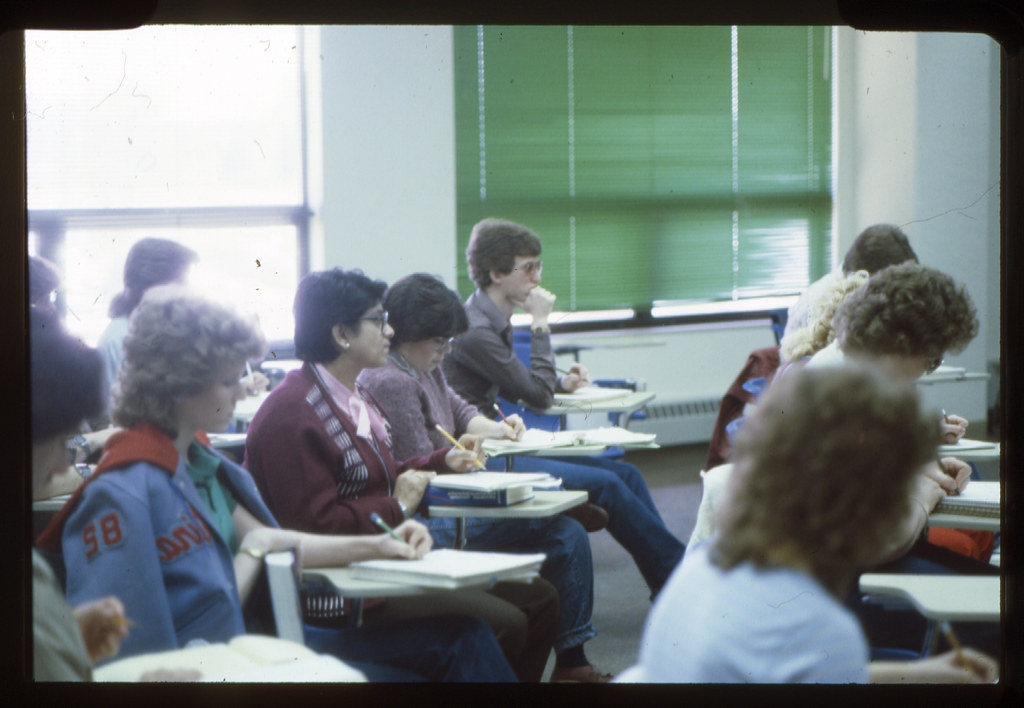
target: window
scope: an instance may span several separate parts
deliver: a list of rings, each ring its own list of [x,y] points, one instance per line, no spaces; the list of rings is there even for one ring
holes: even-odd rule
[[[258,312],[268,339],[292,337],[290,305],[300,273],[306,268],[310,211],[306,203],[305,52],[309,36],[303,28],[286,26],[148,26],[133,30],[94,32],[26,31],[27,177],[30,252],[53,260],[63,272],[67,326],[94,344],[106,324],[110,298],[121,290],[124,259],[132,243],[145,236],[171,238],[196,250],[201,258],[189,281],[199,289],[246,310]]]
[[[744,299],[797,293],[829,268],[832,219],[830,27],[471,27],[455,27],[456,146],[458,252],[463,254],[473,223],[491,215],[530,225],[544,239],[545,284],[559,295],[559,306],[572,311],[632,307],[645,310],[655,303]],[[459,288],[466,292],[474,288],[461,268]]]

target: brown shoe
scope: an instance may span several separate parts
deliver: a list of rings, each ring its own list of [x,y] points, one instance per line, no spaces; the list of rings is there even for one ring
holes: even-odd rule
[[[601,673],[590,664],[582,666],[574,667],[555,667],[552,672],[550,679],[551,683],[561,682],[580,683],[609,683],[613,677],[609,674],[605,674]]]
[[[603,530],[607,525],[609,520],[609,516],[606,510],[601,507],[591,503],[585,503],[571,508],[565,511],[564,514],[574,519],[580,523],[588,533]]]

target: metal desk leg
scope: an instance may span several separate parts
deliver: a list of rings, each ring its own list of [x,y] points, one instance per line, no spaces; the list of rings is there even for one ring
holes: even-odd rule
[[[363,620],[363,598],[351,598],[352,617],[350,618],[349,623],[351,627],[358,628],[362,626]]]
[[[467,522],[465,517],[456,517],[456,527],[455,548],[458,550],[462,550],[466,544],[466,526]]]

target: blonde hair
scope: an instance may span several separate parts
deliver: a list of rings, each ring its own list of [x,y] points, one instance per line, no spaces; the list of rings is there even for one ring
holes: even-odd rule
[[[938,417],[922,413],[914,387],[894,385],[872,370],[853,365],[837,368],[801,369],[775,383],[737,436],[733,470],[716,516],[718,532],[711,549],[713,563],[726,569],[748,561],[759,567],[786,566],[807,571],[836,596],[842,596],[853,574],[877,561],[877,554],[906,511],[911,479],[923,463],[932,458],[939,439]]]
[[[785,335],[780,344],[780,356],[785,361],[793,362],[812,355],[829,345],[837,335],[831,323],[835,313],[846,297],[860,288],[869,278],[868,272],[862,270],[834,279],[829,288],[818,294],[817,298],[808,305],[806,324],[802,327]]]
[[[206,299],[179,286],[159,286],[149,290],[132,314],[127,335],[123,343],[123,356],[117,384],[114,388],[112,417],[117,424],[126,427],[147,421],[175,437],[176,433],[175,407],[181,397],[197,394],[213,385],[224,367],[262,358],[265,351],[265,340],[256,324],[225,306]]]

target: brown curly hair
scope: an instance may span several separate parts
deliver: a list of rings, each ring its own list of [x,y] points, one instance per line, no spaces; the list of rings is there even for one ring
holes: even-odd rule
[[[765,396],[737,436],[733,470],[717,517],[718,533],[710,550],[713,563],[726,569],[748,561],[760,567],[783,566],[806,570],[835,595],[841,597],[854,574],[878,560],[876,555],[907,509],[910,480],[923,463],[930,460],[940,439],[938,417],[923,413],[913,386],[896,386],[868,368],[854,366],[800,370],[780,380]]]
[[[481,290],[491,284],[490,272],[509,273],[513,270],[516,256],[539,256],[543,247],[537,234],[527,227],[511,221],[495,218],[487,218],[474,225],[466,251],[467,264],[470,277]]]
[[[872,275],[862,288],[849,296],[837,310],[833,323],[844,352],[867,354],[873,356],[892,355],[940,360],[946,352],[960,353],[977,334],[979,327],[974,304],[965,287],[957,285],[951,277],[935,269],[917,264],[904,264],[886,268]]]
[[[797,361],[813,354],[829,345],[835,338],[835,331],[832,326],[832,319],[837,309],[848,296],[859,288],[867,281],[869,274],[865,271],[856,271],[848,275],[833,280],[830,288],[818,295],[817,299],[810,303],[807,309],[806,325],[785,335],[780,343],[780,355],[786,361]]]
[[[149,289],[130,317],[128,333],[123,343],[124,355],[119,372],[118,382],[114,389],[112,417],[117,424],[126,428],[141,422],[148,422],[162,429],[173,437],[177,435],[175,412],[177,401],[182,397],[197,394],[214,384],[218,375],[226,366],[239,365],[262,358],[266,348],[265,341],[257,325],[228,308],[190,292],[180,286],[168,285]]]

